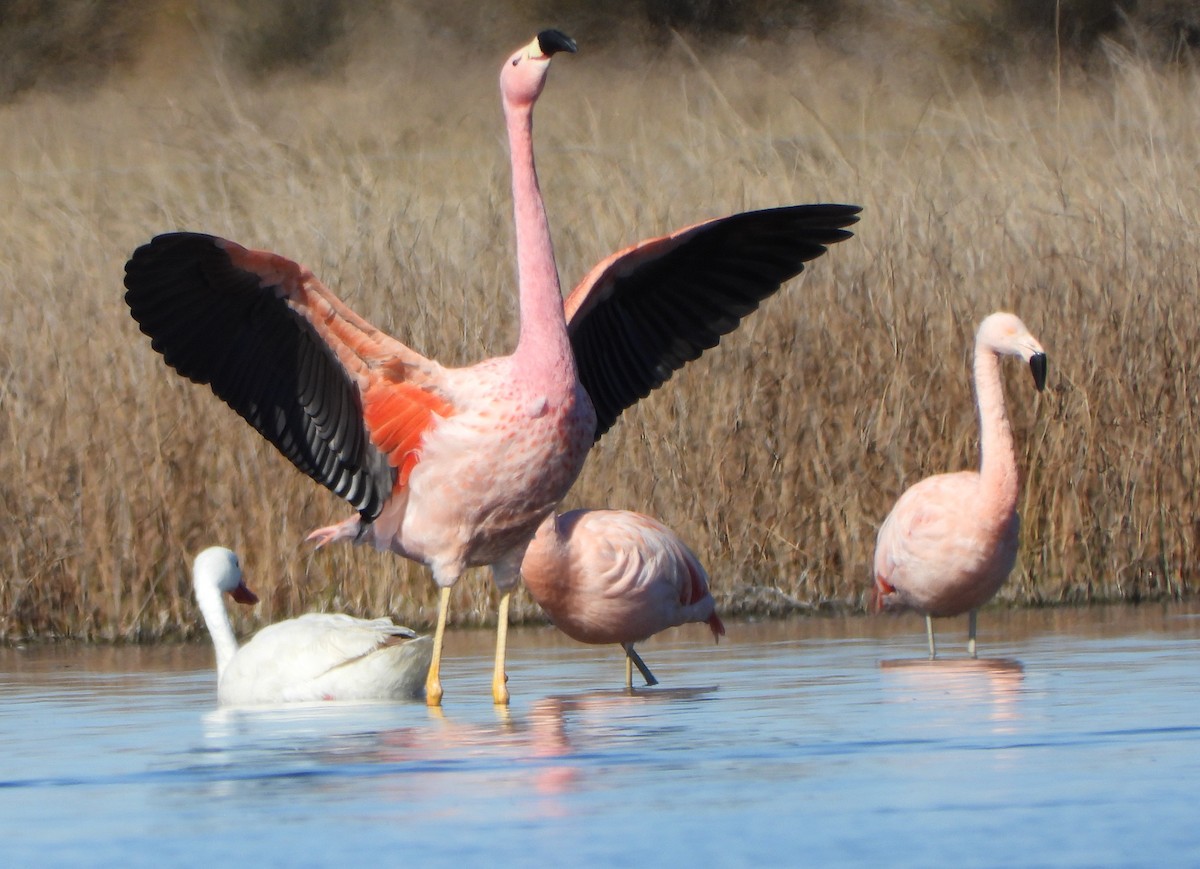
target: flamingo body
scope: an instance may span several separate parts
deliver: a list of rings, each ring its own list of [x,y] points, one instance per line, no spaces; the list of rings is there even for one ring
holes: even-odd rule
[[[1020,521],[1017,511],[1019,484],[1013,439],[1005,411],[999,361],[1004,354],[1022,357],[1030,366],[1037,390],[1044,389],[1047,362],[1044,350],[1020,320],[1010,313],[998,312],[982,320],[975,339],[974,376],[981,431],[981,470],[936,475],[919,481],[903,493],[879,529],[874,560],[874,597],[876,609],[912,609],[926,616],[931,658],[935,652],[931,618],[971,613],[968,651],[975,656],[975,612],[995,595],[1015,566],[1018,549]]]
[[[566,396],[523,383],[513,357],[491,359],[465,369],[440,369],[437,390],[452,411],[441,417],[434,414],[416,442],[420,460],[410,459],[408,478],[398,472],[393,490],[376,519],[366,523],[358,516],[336,526],[312,532],[311,538],[323,545],[339,538],[368,543],[430,565],[438,585],[450,586],[467,567],[494,565],[495,584],[504,591],[511,588],[519,578],[515,566],[505,569],[514,552],[519,555],[545,515],[552,510],[579,474],[593,439],[595,416],[585,391],[576,381]],[[386,431],[389,421],[376,422],[369,403],[366,418],[373,429]]]
[[[1020,520],[1015,509],[991,509],[979,499],[980,481],[977,472],[960,472],[927,477],[904,492],[878,532],[875,569],[883,596],[883,606],[890,609],[911,609],[935,617],[955,616],[979,608],[996,594],[1016,563]]]
[[[506,60],[499,80],[511,154],[520,329],[515,352],[463,368],[445,368],[366,322],[303,266],[281,256],[208,235],[184,232],[161,235],[136,250],[126,266],[125,298],[134,318],[170,367],[214,391],[304,473],[348,502],[358,514],[309,534],[318,547],[340,539],[369,544],[426,564],[442,590],[427,699],[440,703],[439,668],[449,589],[470,566],[489,565],[501,595],[498,621],[503,621],[528,540],[574,482],[592,445],[628,407],[710,347],[828,246],[848,238],[859,209],[849,205],[803,205],[749,212],[711,220],[629,248],[602,261],[564,302],[533,158],[532,113],[555,52],[576,50],[573,40],[556,31],[544,31]],[[497,703],[507,702],[500,626],[493,691]]]
[[[691,622],[707,622],[715,639],[725,632],[708,587],[708,577],[698,558],[674,532],[652,518],[637,513],[613,510],[576,510],[557,516],[551,515],[542,523],[527,550],[520,570],[527,590],[559,629],[577,641],[592,644],[621,644],[632,656],[632,645],[666,629]]]
[[[245,586],[236,554],[227,549],[211,546],[196,557],[193,570],[194,591],[217,651],[218,701],[221,705],[251,705],[332,700],[414,699],[421,695],[432,655],[432,641],[386,618],[362,619],[343,614],[312,613],[264,627],[247,643],[238,648],[221,595],[228,592],[241,602],[252,603],[257,599]]]

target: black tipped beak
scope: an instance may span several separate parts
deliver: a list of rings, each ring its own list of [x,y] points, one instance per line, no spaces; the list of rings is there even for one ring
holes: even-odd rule
[[[1034,379],[1035,385],[1038,391],[1044,391],[1047,375],[1047,356],[1043,353],[1036,353],[1030,359],[1029,365]]]
[[[572,53],[577,52],[577,46],[574,40],[557,29],[548,29],[540,32],[537,37],[539,46],[544,55],[549,56],[561,51]]]

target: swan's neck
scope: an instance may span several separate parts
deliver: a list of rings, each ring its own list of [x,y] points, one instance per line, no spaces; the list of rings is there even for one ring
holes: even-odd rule
[[[197,602],[215,648],[218,681],[239,648],[220,590],[214,586],[202,586],[198,585],[196,589]]]
[[[545,207],[537,179],[532,142],[532,106],[506,106],[505,110],[511,155],[521,324],[516,356],[526,363],[528,372],[539,380],[560,384],[575,383],[574,361],[566,331],[562,298]]]
[[[1015,509],[1018,496],[1019,481],[1012,433],[1006,414],[1000,368],[1000,358],[990,347],[976,342],[974,362],[974,377],[981,431],[980,441],[981,453],[981,484],[984,503],[1005,518]]]

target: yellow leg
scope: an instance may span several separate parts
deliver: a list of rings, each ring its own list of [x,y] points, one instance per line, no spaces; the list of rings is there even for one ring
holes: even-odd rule
[[[509,614],[510,591],[502,593],[499,603],[497,619],[497,638],[495,664],[492,689],[495,704],[505,706],[509,703],[509,692],[506,685],[507,679],[505,672],[505,660]]]
[[[932,620],[930,616],[927,613],[925,617],[927,631],[929,654],[929,659],[933,661],[936,657],[936,648]]]
[[[450,596],[451,587],[443,587],[440,594],[437,623],[434,640],[433,654],[426,682],[425,690],[426,702],[428,706],[436,707],[441,705],[443,691],[440,680],[440,667],[445,629]]]
[[[627,692],[632,692],[632,679],[633,663],[632,658],[627,653],[625,660],[625,685]]]
[[[977,658],[976,649],[977,610],[971,610],[969,614],[969,628],[968,651],[970,658]]]

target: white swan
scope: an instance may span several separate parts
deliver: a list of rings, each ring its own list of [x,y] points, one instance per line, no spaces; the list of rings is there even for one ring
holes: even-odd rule
[[[225,592],[241,603],[255,603],[258,598],[246,587],[237,555],[225,547],[209,547],[196,556],[193,566],[194,593],[215,647],[218,678],[218,701],[220,705],[250,705],[322,700],[420,699],[433,652],[430,637],[419,637],[408,628],[395,625],[389,618],[361,619],[342,614],[311,613],[265,627],[239,649],[222,596]]]

